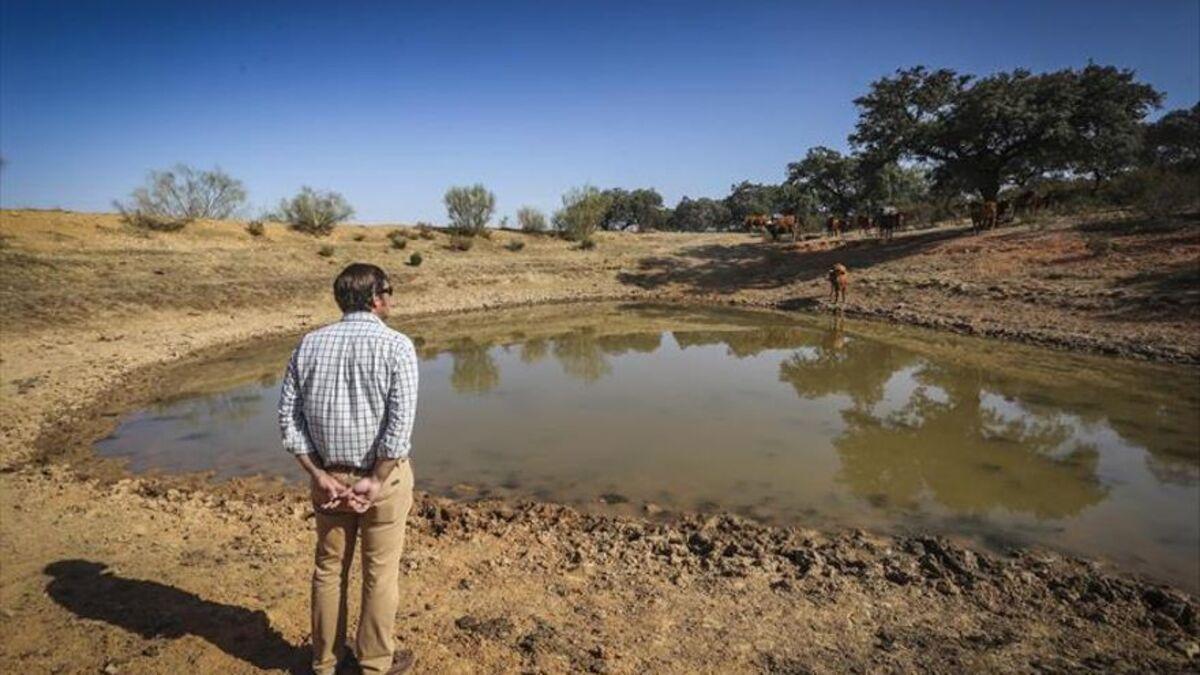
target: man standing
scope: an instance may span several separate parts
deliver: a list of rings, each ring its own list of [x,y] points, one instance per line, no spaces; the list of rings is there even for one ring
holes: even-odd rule
[[[318,675],[331,675],[339,665],[357,663],[363,673],[402,673],[414,664],[410,650],[395,653],[394,622],[399,602],[399,562],[404,542],[406,518],[412,504],[413,476],[408,457],[418,389],[417,357],[411,339],[385,325],[392,289],[384,271],[375,265],[356,263],[345,268],[334,282],[334,296],[344,315],[340,321],[306,334],[292,355],[282,385],[279,414],[283,444],[311,477],[311,495],[316,515],[317,540],[311,600],[312,612],[313,671]],[[357,536],[362,535],[362,606],[352,654],[345,653],[348,578]]]

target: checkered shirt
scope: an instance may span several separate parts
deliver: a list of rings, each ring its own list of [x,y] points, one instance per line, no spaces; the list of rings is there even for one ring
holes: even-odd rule
[[[349,312],[338,322],[306,334],[292,355],[283,380],[278,412],[284,450],[297,455],[316,453],[325,465],[343,465],[370,469],[378,458],[400,459],[409,456],[411,433],[415,416],[418,387],[417,355],[411,339],[387,326],[371,312]]]

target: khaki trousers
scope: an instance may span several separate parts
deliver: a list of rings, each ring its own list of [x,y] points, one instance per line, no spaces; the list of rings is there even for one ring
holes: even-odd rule
[[[405,460],[397,464],[382,487],[375,504],[365,514],[316,512],[317,539],[312,587],[312,616],[313,670],[319,675],[333,674],[347,634],[347,587],[357,536],[362,533],[362,591],[361,610],[354,649],[364,673],[384,673],[390,668],[395,647],[394,624],[399,604],[399,562],[404,544],[406,519],[413,502],[413,475],[410,462]],[[360,479],[365,473],[330,471],[331,475],[348,486]]]

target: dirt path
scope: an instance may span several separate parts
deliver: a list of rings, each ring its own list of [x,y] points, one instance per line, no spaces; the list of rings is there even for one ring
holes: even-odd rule
[[[756,244],[743,235],[609,235],[587,253],[550,238],[530,238],[519,254],[501,248],[514,234],[499,234],[465,254],[450,253],[440,241],[414,240],[405,251],[390,251],[382,231],[348,228],[334,236],[335,256],[319,258],[317,242],[272,228],[261,242],[231,223],[204,223],[177,235],[140,236],[106,215],[2,211],[0,258],[7,276],[0,297],[4,331],[0,354],[0,613],[9,629],[0,634],[0,662],[11,672],[185,672],[286,670],[304,662],[311,522],[301,494],[255,482],[217,486],[165,477],[124,478],[88,467],[30,462],[51,445],[87,447],[99,417],[120,415],[122,396],[151,390],[156,366],[227,344],[300,330],[337,318],[326,290],[333,273],[351,259],[380,259],[403,282],[398,304],[415,313],[587,298],[666,297],[793,307],[820,307],[821,273],[833,259],[851,261],[853,311],[962,330],[1100,349],[1160,360],[1198,361],[1196,268],[1200,257],[1200,226],[1148,227],[1090,244],[1107,222],[1087,230],[1061,223],[1040,231],[1010,230],[975,238],[941,230],[900,238],[886,250],[866,241],[823,252]],[[864,534],[772,529],[727,516],[672,524],[592,516],[548,504],[462,504],[421,495],[402,572],[409,594],[397,631],[426,672],[839,672],[847,670],[1186,670],[1200,664],[1200,622],[1194,597],[1042,550],[987,556],[937,538],[894,539]],[[412,250],[424,251],[426,263],[416,269],[401,264]]]

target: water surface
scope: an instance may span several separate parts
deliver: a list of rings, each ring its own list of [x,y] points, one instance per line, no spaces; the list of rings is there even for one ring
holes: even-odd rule
[[[543,308],[395,323],[420,345],[422,382],[412,457],[419,488],[460,497],[532,497],[614,512],[639,512],[649,503],[667,510],[729,510],[770,522],[815,527],[857,527],[896,532],[920,529],[968,536],[987,544],[1036,543],[1110,561],[1196,591],[1200,585],[1200,382],[1194,369],[1131,363],[889,326],[762,312],[605,304]],[[159,404],[131,415],[97,447],[101,454],[128,458],[132,470],[212,471],[219,477],[268,473],[302,479],[294,460],[280,449],[275,413],[280,376],[296,338],[246,349],[170,376]]]

